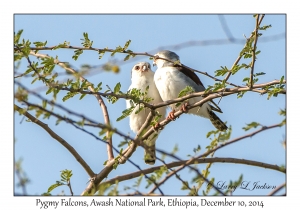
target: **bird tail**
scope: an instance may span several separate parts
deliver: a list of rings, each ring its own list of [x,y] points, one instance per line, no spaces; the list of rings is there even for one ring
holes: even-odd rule
[[[150,138],[152,139],[148,139],[144,141],[144,144],[148,146],[147,150],[145,147],[144,154],[144,159],[145,163],[151,165],[155,164],[156,158],[156,148],[155,146],[156,138]]]
[[[221,131],[223,131],[227,130],[228,127],[226,125],[213,111],[209,110],[208,109],[209,118],[211,122],[215,127],[216,128]]]

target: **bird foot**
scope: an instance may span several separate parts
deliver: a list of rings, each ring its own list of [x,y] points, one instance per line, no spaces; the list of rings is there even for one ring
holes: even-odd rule
[[[164,127],[159,125],[161,124],[157,123],[153,126],[153,129],[156,131],[164,129],[162,128]]]
[[[185,102],[180,109],[181,111],[185,113],[189,111],[186,109],[188,105],[188,104],[189,103]]]
[[[175,110],[173,110],[168,114],[167,119],[170,120],[175,121],[176,118],[174,114],[175,112]]]

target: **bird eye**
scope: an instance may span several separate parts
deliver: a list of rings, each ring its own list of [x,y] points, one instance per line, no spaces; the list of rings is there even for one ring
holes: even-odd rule
[[[135,66],[135,70],[139,70],[141,68],[139,66]]]

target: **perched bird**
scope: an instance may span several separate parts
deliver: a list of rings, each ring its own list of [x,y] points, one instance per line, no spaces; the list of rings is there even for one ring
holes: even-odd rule
[[[147,92],[147,96],[153,99],[150,103],[156,104],[160,102],[163,102],[153,80],[154,76],[154,72],[151,70],[150,63],[146,62],[139,62],[132,68],[131,73],[131,84],[128,90],[132,90],[134,88],[139,89],[144,93],[149,85],[149,88]],[[143,110],[136,114],[134,113],[139,109],[139,105],[137,105],[130,115],[130,127],[133,132],[137,133],[144,123],[150,111],[148,108],[144,108]],[[146,164],[154,165],[156,159],[155,150],[155,143],[158,136],[159,130],[157,133],[153,133],[147,140],[143,140],[145,144],[150,147],[149,150],[145,150],[145,154],[144,159]],[[165,118],[166,112],[166,106],[156,109],[162,117],[161,117],[159,122]],[[131,108],[130,100],[127,100],[126,103],[127,108]]]
[[[179,61],[179,57],[175,52],[164,50],[157,53],[154,58],[153,65],[157,65],[157,69],[154,76],[154,81],[161,97],[163,101],[171,100],[177,98],[179,93],[185,88],[189,86],[193,88],[195,92],[200,92],[205,90],[204,86],[197,75],[192,71],[184,67],[177,64]],[[188,113],[196,115],[210,119],[212,123],[217,129],[221,131],[226,131],[227,127],[217,115],[212,111],[216,111],[222,113],[221,109],[212,101],[204,103],[201,107],[196,107],[188,111]],[[203,97],[196,97],[188,100],[181,108],[174,105],[176,104],[171,104],[170,106],[172,110],[169,114],[167,118],[174,120],[174,112],[180,109],[185,110],[187,104],[193,104],[201,100]]]

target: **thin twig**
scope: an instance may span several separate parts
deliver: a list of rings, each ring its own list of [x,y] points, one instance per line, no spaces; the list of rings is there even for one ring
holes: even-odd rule
[[[232,69],[238,64],[243,55],[239,55],[235,62],[234,63],[231,68]],[[227,82],[232,73],[230,70],[226,76],[224,80],[226,81],[224,82]],[[264,17],[264,15],[262,15],[258,23],[258,25],[260,25]],[[250,37],[247,39],[251,39],[254,35],[254,33],[252,33]],[[247,42],[244,46],[244,49],[247,45]],[[255,29],[253,32],[255,32],[256,28]]]
[[[224,17],[224,15],[218,15],[219,20],[221,24],[223,30],[227,37],[230,42],[233,42],[235,39],[232,34],[230,30]]]
[[[251,67],[250,78],[249,82],[250,84],[250,88],[254,87],[253,86],[254,69],[256,58],[256,47],[258,38],[258,34],[256,33],[258,33],[259,23],[259,17],[260,17],[257,13],[256,18],[256,25],[254,33],[254,42],[252,52],[252,60]]]
[[[261,132],[266,130],[275,128],[280,127],[282,126],[280,122],[279,124],[275,124],[270,126],[263,126],[258,130],[253,132],[237,138],[231,140],[225,143],[221,144],[213,149],[206,152],[198,156],[197,158],[202,158],[206,157],[210,154],[222,148],[231,144],[239,141],[246,138],[252,137],[257,134]]]
[[[71,196],[73,196],[74,195],[72,189],[71,185],[71,181],[69,180],[68,179],[67,186],[69,187]]]

